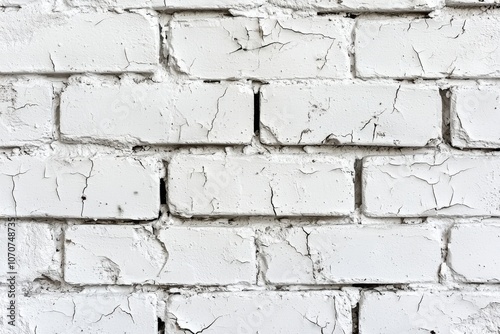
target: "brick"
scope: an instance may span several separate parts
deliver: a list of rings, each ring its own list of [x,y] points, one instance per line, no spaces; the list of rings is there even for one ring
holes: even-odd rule
[[[313,83],[296,84],[280,83],[263,86],[261,90],[261,138],[264,143],[275,145],[336,145],[340,144],[355,145],[411,146],[424,146],[431,142],[438,141],[441,136],[441,99],[437,87],[428,87],[420,85],[394,84],[380,85],[352,82],[335,84]]]
[[[53,122],[52,99],[52,87],[49,83],[37,80],[31,81],[21,81],[6,83],[0,83],[0,146],[9,147],[46,142],[52,139]]]
[[[0,217],[41,217],[107,219],[154,219],[158,217],[160,203],[159,192],[159,184],[160,180],[158,162],[152,159],[114,158],[93,158],[89,159],[81,158],[69,159],[20,156],[0,159],[0,204]]]
[[[55,12],[47,13],[21,10],[0,13],[0,42],[7,46],[0,50],[0,73],[65,73],[88,72],[116,73],[127,72],[152,72],[159,61],[159,35],[157,19],[134,13],[113,14],[109,13],[79,13],[73,15]]]
[[[350,62],[348,52],[350,45],[350,36],[353,24],[349,18],[333,17],[299,18],[295,19],[257,19],[240,17],[230,18],[199,18],[176,16],[170,23],[169,42],[169,51],[172,66],[191,77],[210,79],[251,78],[264,79],[303,78],[345,78],[350,76]]]
[[[0,224],[0,244],[5,249],[0,255],[0,280],[6,283],[8,275],[7,272],[17,272],[17,281],[24,282],[32,281],[39,278],[49,278],[56,281],[61,279],[61,253],[58,248],[57,241],[60,236],[60,229],[52,224],[38,222],[20,221],[10,220],[12,221],[3,220]],[[15,250],[9,253],[15,254],[16,260],[16,267],[11,271],[7,265],[8,261],[8,247],[12,241],[8,237],[14,237]],[[15,230],[14,234],[7,233]]]
[[[40,0],[0,0],[0,6],[3,7],[16,7],[25,6],[29,4],[36,2]]]
[[[65,275],[66,282],[75,284],[172,284],[221,285],[243,283],[251,284],[255,282],[257,271],[253,231],[245,228],[222,228],[170,227],[160,230],[156,233],[149,227],[87,225],[70,227],[66,232]]]
[[[168,167],[168,204],[172,213],[184,216],[223,216],[244,215],[253,216],[257,215],[268,216],[337,216],[346,215],[354,210],[353,164],[336,158],[320,156],[278,155],[271,156],[189,155],[175,155]]]
[[[450,120],[452,145],[461,148],[500,148],[500,132],[497,125],[500,121],[500,87],[482,86],[484,87],[454,87],[452,90],[451,115]]]
[[[16,305],[18,312],[16,320],[16,328],[8,325],[7,311],[6,307],[2,307],[0,322],[3,334],[34,334],[39,333],[48,334],[71,333],[117,333],[132,334],[136,333],[157,334],[156,298],[155,294],[139,293],[128,294],[83,292],[81,293],[59,293],[33,294],[28,297],[21,293],[17,295]],[[1,297],[2,305],[8,305],[7,294],[3,287]]]
[[[500,214],[500,187],[498,181],[500,177],[500,158],[493,156],[453,156],[437,153],[433,155],[391,156],[368,157],[363,160],[362,182],[363,210],[368,216],[382,217],[472,216],[496,216]]]
[[[444,77],[463,78],[490,78],[500,77],[500,51],[497,47],[500,43],[500,32],[497,28],[500,23],[500,16],[493,13],[485,15],[452,15],[431,19],[402,19],[381,20],[367,19],[358,21],[355,31],[356,74],[361,77],[426,78],[440,78]]]
[[[207,84],[193,81],[193,83],[137,84],[126,83],[119,85],[71,85],[62,93],[61,112],[61,133],[64,140],[70,141],[99,142],[106,141],[135,144],[250,144],[253,134],[253,119],[254,115],[253,104],[254,95],[250,84]]]
[[[320,292],[247,292],[225,293],[202,293],[192,296],[176,295],[170,297],[167,306],[168,312],[167,329],[168,333],[177,334],[188,332],[196,333],[202,331],[207,334],[222,333],[258,333],[263,334],[294,333],[331,333],[335,334],[348,333],[352,332],[351,305],[343,293],[327,291]]]
[[[314,284],[363,283],[367,284],[378,283],[396,283],[437,282],[439,269],[441,264],[441,235],[435,228],[419,226],[404,226],[392,225],[381,227],[339,226],[294,228],[272,232],[267,230],[259,237],[264,247],[260,250],[266,264],[265,279],[273,284]]]
[[[496,5],[500,4],[500,1],[496,0],[446,0],[446,5],[449,6],[461,6],[459,7],[466,6],[481,6]]]
[[[500,252],[500,221],[494,219],[492,222],[481,224],[464,224],[456,225],[452,228],[448,248],[448,265],[461,281],[483,283],[496,283],[500,282],[500,262],[498,255]]]
[[[359,334],[377,333],[394,334],[406,333],[410,334],[423,333],[495,333],[500,325],[499,309],[499,302],[500,294],[484,292],[464,293],[448,291],[441,292],[423,291],[401,292],[375,292],[364,292],[360,305]]]
[[[301,10],[313,10],[318,12],[349,11],[353,10],[358,11],[370,11],[393,12],[407,11],[426,12],[435,9],[439,4],[439,0],[399,0],[395,1],[375,0],[344,0],[340,1],[318,0],[314,1],[302,0],[270,0],[269,2],[283,7]]]
[[[69,3],[74,6],[86,6],[101,7],[124,8],[152,8],[158,10],[188,10],[219,9],[241,9],[258,6],[264,4],[266,0],[170,0],[166,1],[162,0],[92,0],[69,0]]]

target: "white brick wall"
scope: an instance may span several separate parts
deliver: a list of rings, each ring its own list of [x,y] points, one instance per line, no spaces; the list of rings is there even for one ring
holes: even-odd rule
[[[184,334],[188,333],[385,334],[498,334],[500,326],[500,125],[500,2],[493,0],[0,0],[0,334]]]

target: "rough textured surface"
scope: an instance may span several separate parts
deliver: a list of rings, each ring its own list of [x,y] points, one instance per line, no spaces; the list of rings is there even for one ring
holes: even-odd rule
[[[159,84],[128,84],[104,86],[84,85],[73,85],[67,88],[62,95],[61,110],[61,134],[65,140],[76,141],[114,141],[138,144],[240,144],[250,143],[253,133],[253,92],[249,84],[208,84],[195,82],[181,85],[171,83]],[[143,124],[139,128],[136,124]]]
[[[104,72],[109,73],[134,71],[139,72],[150,72],[158,62],[158,31],[154,28],[157,24],[156,19],[133,13],[114,14],[110,13],[94,13],[73,15],[58,13],[35,13],[30,9],[14,12],[0,12],[0,44],[5,45],[0,51],[0,73],[63,73],[86,72]],[[67,33],[71,31],[71,38],[67,38]]]
[[[68,293],[64,295],[51,293],[28,297],[21,294],[18,298],[18,307],[22,310],[18,316],[16,330],[12,330],[10,326],[6,324],[6,310],[2,307],[2,316],[0,320],[2,327],[2,333],[9,334],[27,334],[92,333],[115,333],[134,334],[138,333],[151,334],[157,334],[155,309],[157,301],[155,294],[143,294],[137,293],[131,294],[103,293],[98,294],[82,292],[78,294],[74,293]],[[6,293],[3,289],[0,300],[4,306],[7,302]],[[49,316],[51,321],[46,321]]]
[[[160,203],[159,194],[158,162],[151,159],[115,158],[91,158],[59,159],[22,156],[10,159],[4,158],[0,160],[2,171],[0,175],[0,200],[3,204],[0,208],[0,217],[50,217],[73,218],[127,219],[153,219],[157,217]]]
[[[17,224],[17,250],[18,280],[28,282],[42,278],[47,278],[57,280],[62,276],[61,264],[61,253],[58,247],[58,240],[60,237],[60,228],[51,224],[38,222],[22,221]],[[0,281],[5,282],[9,276],[7,263],[8,261],[8,252],[1,252],[0,263],[4,264],[0,268]],[[0,244],[4,246],[8,245],[9,238],[7,225],[2,221],[0,227]]]
[[[337,334],[350,332],[352,327],[351,318],[351,305],[344,294],[336,292],[243,292],[238,294],[230,293],[199,294],[194,296],[173,296],[169,298],[168,307],[168,325],[169,333],[178,334],[188,332],[195,333],[203,331],[205,333],[250,333],[257,332],[263,334],[285,333],[291,334],[323,332]],[[227,314],[227,310],[233,310],[232,314]]]
[[[266,156],[178,155],[169,163],[168,178],[168,200],[172,212],[185,216],[224,216],[239,215],[292,216],[308,215],[323,216],[331,215],[336,216],[349,214],[354,208],[354,188],[352,176],[353,170],[346,162],[332,158],[319,156],[312,158],[288,155]]]
[[[52,86],[47,82],[34,80],[32,81],[0,82],[0,146],[7,147],[12,146],[23,145],[27,143],[49,141],[52,137],[53,126],[52,107]]]
[[[416,292],[370,292],[363,295],[360,304],[360,334],[382,333],[391,334],[406,333],[410,334],[425,333],[447,333],[496,334],[500,325],[500,295],[496,293],[478,293],[442,292]]]
[[[500,4],[499,0],[446,0],[446,4],[449,6],[483,6],[495,4],[495,5]]]
[[[441,135],[441,100],[437,87],[430,87],[411,85],[375,85],[356,82],[342,84],[328,85],[311,83],[291,85],[287,83],[272,84],[261,89],[261,141],[267,144],[294,145],[318,145],[322,144],[333,145],[345,144],[350,145],[413,146],[424,146],[429,143],[437,142]]]
[[[286,7],[298,9],[309,9],[321,12],[348,11],[386,11],[390,12],[407,11],[419,11],[426,12],[438,7],[440,1],[436,0],[399,0],[395,1],[377,0],[343,0],[339,1],[321,0],[270,0],[271,3]]]
[[[179,16],[170,22],[170,38],[169,49],[172,63],[178,70],[196,78],[215,79],[246,78],[271,79],[298,78],[345,78],[349,75],[350,62],[348,52],[353,21],[341,17],[306,19],[255,19],[238,17],[232,18],[194,18]]]
[[[453,89],[451,106],[451,137],[453,146],[461,148],[500,148],[500,133],[498,126],[500,119],[500,87],[496,86],[478,87],[456,87]]]
[[[500,334],[500,232],[500,113],[500,8],[495,0],[0,0],[0,334],[392,334]]]
[[[441,235],[435,228],[429,227],[394,226],[386,227],[335,226],[311,228],[307,227],[275,231],[270,236],[268,231],[262,235],[262,251],[266,264],[265,279],[274,284],[291,284],[295,283],[310,284],[345,283],[392,283],[437,282],[439,269],[441,262]]]
[[[417,155],[415,156],[383,157],[373,157],[365,158],[363,162],[363,210],[368,216],[385,217],[457,216],[493,216],[500,215],[500,161],[499,157],[471,156],[427,155]]]
[[[468,282],[487,282],[496,283],[500,282],[500,260],[497,255],[500,251],[500,221],[494,220],[481,225],[473,224],[455,225],[451,231],[448,249],[448,265],[460,280]]]
[[[256,271],[253,231],[248,229],[171,227],[157,231],[147,227],[105,226],[94,226],[78,226],[68,229],[65,234],[66,240],[65,278],[67,282],[78,284],[180,284],[205,285],[246,283],[250,284],[255,281]]]
[[[500,43],[500,32],[497,28],[500,24],[500,16],[496,13],[473,16],[452,15],[439,17],[435,19],[394,19],[385,21],[368,19],[358,21],[356,29],[356,74],[361,77],[426,78],[457,77],[500,77],[500,51],[497,47]]]

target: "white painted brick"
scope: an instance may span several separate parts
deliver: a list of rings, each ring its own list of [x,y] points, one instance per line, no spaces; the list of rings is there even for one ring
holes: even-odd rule
[[[497,47],[500,43],[500,32],[497,28],[500,24],[500,16],[494,13],[476,16],[470,15],[450,15],[432,19],[410,19],[400,18],[388,20],[364,19],[358,21],[355,34],[356,71],[358,76],[365,77],[423,78],[460,77],[478,78],[483,77],[500,77],[500,51]]]
[[[500,4],[500,1],[496,0],[446,0],[446,5],[449,6],[481,6],[496,5]]]
[[[108,86],[100,85],[71,85],[62,93],[61,114],[61,133],[64,140],[93,142],[100,141],[114,141],[135,144],[245,144],[250,143],[253,133],[253,119],[254,115],[253,104],[254,95],[250,84],[209,84],[195,82],[178,84],[171,83],[159,84],[126,84]]]
[[[16,302],[18,311],[15,330],[8,324],[7,311],[6,307],[2,307],[0,322],[2,329],[2,334],[43,334],[90,333],[157,334],[156,298],[155,294],[138,293],[128,294],[84,292],[80,293],[60,293],[34,294],[28,297],[19,292]],[[0,299],[3,305],[8,305],[7,292],[2,289]]]
[[[395,1],[377,0],[343,0],[339,1],[321,0],[309,1],[311,0],[269,0],[270,3],[285,7],[302,10],[312,10],[320,12],[345,11],[349,11],[353,10],[360,11],[379,11],[388,12],[411,11],[424,12],[433,10],[439,5],[440,1],[436,0],[399,0]]]
[[[261,251],[266,264],[265,278],[273,284],[296,284],[379,283],[437,282],[439,269],[441,264],[441,233],[432,227],[390,225],[371,227],[347,226],[311,227],[284,229],[270,233],[267,229],[260,238],[264,246]]]
[[[248,333],[271,334],[284,333],[288,334],[321,333],[343,334],[352,332],[351,305],[343,293],[327,291],[320,292],[246,292],[224,293],[207,293],[190,296],[178,295],[169,297],[168,308],[167,332],[173,334],[179,334],[188,332],[197,333],[202,331],[206,334],[225,333]]]
[[[243,156],[215,155],[175,155],[168,167],[168,202],[172,213],[184,216],[230,216],[234,215],[295,216],[305,215],[312,216],[332,216],[346,215],[354,210],[353,163],[336,158],[321,156],[279,155],[266,156],[258,155]]]
[[[500,87],[482,86],[484,87],[456,87],[452,89],[451,115],[450,119],[451,123],[451,137],[453,146],[461,148],[500,148],[500,132],[498,126],[500,122]]]
[[[273,79],[278,78],[344,78],[350,75],[350,62],[348,52],[350,45],[350,36],[353,24],[351,19],[339,17],[327,17],[284,19],[258,19],[238,17],[234,18],[198,18],[178,16],[170,22],[169,48],[172,66],[192,77],[211,79],[244,78]]]
[[[286,83],[270,84],[262,87],[261,111],[261,138],[264,143],[278,145],[335,145],[339,144],[356,145],[406,146],[424,146],[431,141],[435,141],[441,137],[441,117],[442,103],[437,87],[428,87],[420,85],[392,84],[380,85],[351,82],[334,84],[312,83],[296,84]]]
[[[128,226],[109,226],[96,225],[92,226],[73,226],[66,231],[65,264],[65,280],[72,284],[177,284],[218,285],[244,283],[251,284],[256,282],[256,263],[253,230],[243,228],[235,228],[169,227],[154,233],[150,227]]]
[[[0,254],[0,278],[1,282],[6,282],[8,276],[7,272],[16,272],[18,281],[32,281],[38,278],[43,278],[47,277],[54,280],[59,280],[61,276],[61,253],[57,245],[57,240],[60,236],[60,229],[56,226],[47,223],[23,221],[7,221],[5,220],[0,223],[0,245],[2,245],[2,251]],[[16,266],[14,270],[9,270],[7,265],[8,261],[8,247],[12,240],[7,240],[11,235],[7,233],[13,231],[8,229],[8,223],[14,223],[14,226],[10,225],[11,229],[15,230],[14,238],[15,250],[13,253],[16,258]]]
[[[500,253],[500,221],[494,220],[487,223],[481,224],[459,224],[454,226],[451,231],[450,239],[448,249],[448,265],[463,281],[470,282],[489,282],[496,283],[500,282],[500,260],[498,256]]]
[[[363,160],[362,182],[363,210],[368,216],[381,217],[414,217],[437,216],[496,216],[500,214],[500,186],[498,182],[500,178],[500,158],[492,156],[453,156],[441,154],[433,155],[397,156],[391,157],[387,156],[369,157]]]
[[[0,204],[0,217],[45,217],[108,219],[155,219],[158,215],[160,203],[159,192],[159,183],[160,179],[158,162],[152,159],[115,158],[67,159],[62,159],[22,156],[9,159],[5,158],[0,159]]]
[[[159,60],[159,34],[158,23],[156,19],[133,13],[114,14],[110,13],[77,13],[73,15],[62,13],[42,13],[36,8],[32,10],[9,11],[0,13],[0,43],[4,45],[0,52],[0,73],[60,73],[95,72],[116,73],[133,71],[150,72],[154,70]]]
[[[32,144],[47,141],[52,138],[53,121],[52,112],[52,86],[46,82],[35,80],[31,81],[20,81],[9,83],[0,83],[0,146],[20,146],[26,144]]]
[[[265,0],[167,0],[169,1],[161,0],[85,0],[69,0],[69,3],[73,6],[113,7],[114,8],[153,8],[159,10],[187,10],[218,9],[229,9],[236,8],[241,9],[261,5],[265,3]]]
[[[30,5],[28,4],[34,3],[41,0],[0,0],[0,6],[3,7],[16,7]]]
[[[499,308],[500,293],[477,292],[473,293],[416,291],[410,292],[375,292],[366,292],[360,301],[360,334],[370,334],[377,333],[392,334],[449,333],[492,334],[497,333],[500,326]]]

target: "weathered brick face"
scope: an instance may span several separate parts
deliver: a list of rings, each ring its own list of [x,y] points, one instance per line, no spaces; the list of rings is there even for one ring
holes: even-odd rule
[[[499,334],[500,325],[500,9],[496,0],[0,0],[0,334],[194,334],[249,333],[272,334],[395,334],[408,333]]]

